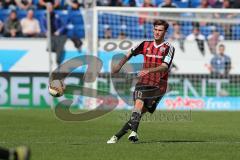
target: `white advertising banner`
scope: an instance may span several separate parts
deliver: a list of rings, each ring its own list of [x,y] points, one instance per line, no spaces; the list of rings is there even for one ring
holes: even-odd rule
[[[46,39],[0,39],[0,70],[6,72],[49,72],[49,55],[46,48],[47,44]],[[184,41],[184,52],[181,50],[178,42],[171,42],[175,48],[175,57],[173,63],[177,66],[177,70],[173,70],[177,74],[208,74],[210,62],[213,56],[210,52],[207,43],[205,43],[205,55],[202,55],[198,47],[196,42]],[[103,61],[103,65],[102,72],[109,72],[111,68],[109,68],[113,55],[121,53],[127,53],[125,52],[136,45],[141,41],[130,41],[126,40],[122,41],[116,40],[102,40],[99,44],[99,50],[98,57]],[[229,74],[240,74],[240,64],[238,61],[240,58],[239,49],[239,41],[224,41],[222,42],[226,47],[226,55],[230,56],[232,63],[232,68]],[[65,48],[65,54],[62,61],[64,61],[77,56],[86,54],[86,48],[84,48],[84,42],[83,45],[82,52],[78,52],[71,41],[67,41]],[[133,58],[131,62],[136,63],[142,62],[143,58],[140,56]],[[52,54],[54,65],[52,66],[56,67],[56,54]]]

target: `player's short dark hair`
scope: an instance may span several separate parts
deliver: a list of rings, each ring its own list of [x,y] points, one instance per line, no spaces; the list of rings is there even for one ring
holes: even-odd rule
[[[153,24],[154,28],[156,25],[163,25],[166,31],[168,29],[169,25],[167,21],[159,19],[158,19],[154,21]]]
[[[224,44],[220,44],[219,47],[221,47],[225,48],[225,45]]]

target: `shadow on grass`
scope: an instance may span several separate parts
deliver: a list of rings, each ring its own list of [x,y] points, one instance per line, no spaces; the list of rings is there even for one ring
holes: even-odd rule
[[[150,143],[148,144],[155,143],[209,143],[210,141],[195,140],[150,140],[148,141],[142,141],[135,143],[138,144],[147,144]]]
[[[132,144],[140,144],[138,145],[143,144],[172,144],[170,143],[175,144],[204,144],[202,143],[211,144],[240,144],[240,141],[212,141],[196,140],[147,140],[145,141],[140,141],[133,143]],[[100,141],[100,142],[78,143],[72,143],[68,145],[82,145],[99,144],[106,144],[106,142],[104,141]],[[122,142],[120,141],[117,143],[123,144],[127,144],[125,143],[129,144],[129,143],[131,144],[131,142],[124,142],[126,141]]]

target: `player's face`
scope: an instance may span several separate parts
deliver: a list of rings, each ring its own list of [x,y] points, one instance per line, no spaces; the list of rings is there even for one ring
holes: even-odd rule
[[[154,39],[157,40],[163,39],[163,38],[165,35],[166,31],[164,26],[162,25],[156,25],[155,27],[154,25],[153,31],[154,35]]]
[[[219,54],[222,55],[224,54],[225,48],[222,46],[220,46],[219,49]]]

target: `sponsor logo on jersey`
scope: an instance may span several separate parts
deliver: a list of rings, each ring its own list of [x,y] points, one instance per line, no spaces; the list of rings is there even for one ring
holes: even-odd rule
[[[158,58],[163,58],[163,56],[156,55],[146,54],[147,57]]]

